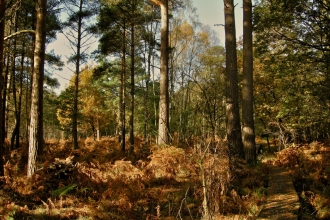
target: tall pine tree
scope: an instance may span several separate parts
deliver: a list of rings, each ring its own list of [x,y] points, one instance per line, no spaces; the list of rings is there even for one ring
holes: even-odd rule
[[[29,146],[28,163],[27,176],[30,177],[33,175],[36,170],[37,151],[43,148],[43,92],[44,70],[45,52],[46,30],[46,22],[47,0],[38,0],[36,5],[36,9],[37,13],[35,39],[34,59],[32,93],[32,98],[30,118],[30,125]]]

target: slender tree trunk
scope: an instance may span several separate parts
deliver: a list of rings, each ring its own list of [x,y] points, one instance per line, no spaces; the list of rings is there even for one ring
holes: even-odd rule
[[[125,112],[125,84],[126,78],[125,80],[126,70],[126,27],[124,23],[123,34],[123,39],[122,52],[121,71],[121,78],[120,95],[119,108],[119,112],[120,118],[118,128],[119,126],[119,140],[121,148],[121,151],[125,152],[125,145],[126,145],[125,141],[126,131]]]
[[[18,99],[16,94],[17,92],[15,80],[14,79],[12,84],[13,90],[13,96],[15,108],[15,126],[11,136],[11,147],[12,149],[16,149],[19,148],[20,127],[21,123],[21,119],[22,101],[22,93],[23,83],[24,63],[25,54],[24,50],[23,50],[21,56],[20,73],[19,80]],[[24,49],[25,44],[23,41],[23,47]]]
[[[35,38],[34,61],[33,83],[32,86],[32,99],[30,119],[29,149],[28,162],[27,176],[30,177],[33,175],[37,168],[36,164],[37,156],[37,152],[41,152],[43,148],[43,90],[44,68],[45,52],[46,28],[46,10],[47,0],[38,0],[36,5],[37,13],[36,34]]]
[[[5,112],[2,106],[3,106],[3,102],[2,95],[4,87],[3,86],[3,81],[4,83],[3,76],[3,70],[4,50],[4,42],[5,22],[4,16],[5,8],[5,0],[0,0],[0,113],[1,115],[5,114]],[[0,118],[0,176],[4,176],[4,164],[3,159],[4,151],[3,132],[4,129],[2,125],[3,125],[3,120],[1,116]]]
[[[152,88],[153,96],[156,97],[156,93],[155,80],[155,57],[153,53],[152,54],[152,58],[151,56],[152,62],[151,60],[152,66],[151,70],[152,76]],[[154,121],[153,121],[155,129],[157,126],[157,104],[156,99],[153,99],[153,108]],[[156,35],[157,34],[153,33],[153,37],[155,40]],[[157,22],[156,25],[155,30],[157,30],[158,24]],[[157,136],[155,136],[155,139],[157,139]]]
[[[17,124],[18,124],[16,136],[16,145],[15,147],[16,149],[19,148],[20,142],[19,144],[20,136],[20,132],[21,118],[22,104],[23,86],[23,82],[24,64],[25,53],[23,50],[21,58],[21,67],[19,83],[19,88],[18,95],[19,95],[18,99],[18,103],[17,120]],[[25,43],[23,43],[23,46],[25,46]]]
[[[25,107],[26,109],[26,115],[31,114],[32,99],[33,81],[34,63],[35,61],[33,57],[32,56],[30,67],[31,65],[31,70],[28,78],[28,74],[27,76],[27,80],[29,77],[30,81],[30,84],[28,80],[26,82],[26,88],[28,88],[26,95],[25,99],[27,100],[26,103]],[[26,146],[27,148],[26,153],[27,151],[26,160],[28,157],[29,137],[30,129],[30,117],[26,117],[26,138],[28,145]],[[34,10],[32,14],[32,23],[31,25],[33,30],[36,30],[37,16],[37,14],[35,10]],[[36,39],[36,34],[35,34],[33,35],[32,36],[32,43],[31,47],[33,51],[35,49]]]
[[[79,19],[78,17],[77,44],[77,51],[76,56],[77,54],[76,66],[75,73],[76,71],[75,86],[75,95],[74,99],[73,118],[73,124],[72,131],[73,139],[74,149],[78,149],[79,148],[78,143],[78,130],[77,132],[78,108],[79,85],[80,65],[81,48],[82,30],[82,15],[78,13]],[[83,2],[84,1],[80,0],[79,5],[79,12],[83,12]]]
[[[11,82],[13,100],[14,110],[15,123],[15,127],[14,128],[11,136],[10,147],[11,150],[14,149],[15,143],[15,137],[17,132],[18,124],[17,116],[18,114],[17,95],[15,71],[15,57],[13,57],[12,60],[13,65],[12,66],[12,75],[11,79],[10,79],[12,83]]]
[[[237,63],[236,40],[235,21],[233,0],[224,0],[225,24],[225,37],[226,59],[226,130],[229,152],[230,160],[232,161],[237,158],[244,158],[244,150],[242,140],[240,122],[238,97]]]
[[[97,141],[100,141],[100,128],[99,123],[99,119],[97,116]]]
[[[168,68],[168,35],[169,31],[168,22],[168,0],[162,0],[160,4],[161,10],[161,49],[160,68],[160,89],[159,112],[159,122],[158,127],[159,125],[158,136],[158,145],[169,144],[169,91]]]
[[[153,74],[152,82],[153,96],[156,97],[155,79],[155,67],[154,69],[155,61],[155,56],[152,56],[152,76]],[[154,108],[154,125],[156,129],[157,126],[157,104],[155,98],[154,100],[153,106]],[[157,138],[156,136],[155,138]]]
[[[15,38],[14,41],[14,47],[12,53],[12,59],[11,64],[12,62],[11,70],[11,74],[9,74],[9,68],[8,70],[5,77],[5,84],[7,84],[7,88],[4,93],[4,99],[5,103],[3,107],[9,110],[7,100],[9,100],[9,96],[6,91],[12,88],[13,101],[14,105],[14,109],[15,125],[11,138],[10,150],[14,149],[15,145],[14,143],[16,134],[19,126],[17,118],[17,114],[18,106],[17,99],[16,78],[15,74],[16,70],[16,53],[17,43]],[[6,133],[5,135],[7,139],[8,133],[7,135],[8,129],[8,118],[7,116],[6,125]],[[15,25],[15,33],[17,30],[17,16],[15,15],[16,24]],[[8,56],[8,61],[9,59],[9,54]],[[23,47],[24,49],[24,44]]]
[[[250,163],[256,162],[256,148],[255,144],[254,123],[253,97],[253,60],[252,37],[252,4],[251,0],[244,0],[243,3],[243,58],[243,82],[242,105],[242,122],[243,126],[242,133],[242,138],[245,152],[246,160]]]
[[[8,98],[7,91],[10,89],[11,85],[11,77],[14,77],[15,67],[15,55],[16,43],[14,43],[14,45],[15,49],[11,52],[13,53],[8,52],[7,56],[6,65],[6,70],[4,76],[4,87],[2,96],[3,100],[3,107],[2,107],[5,113],[5,114],[2,115],[3,119],[2,118],[3,126],[3,141],[7,138],[8,126],[8,113],[9,115],[8,101],[7,103]],[[11,76],[10,74],[10,63],[12,68],[11,70],[12,74]]]
[[[148,53],[147,64],[146,89],[146,93],[144,99],[145,112],[144,129],[144,144],[147,144],[148,129],[149,117],[149,110],[148,106],[149,94],[149,85],[151,73],[151,58],[152,48],[150,44],[149,44]],[[149,39],[149,43],[150,43],[151,39]],[[152,24],[151,27],[152,29]]]
[[[135,54],[134,56],[135,51],[134,36],[135,29],[134,13],[134,8],[133,10],[132,20],[131,29],[131,92],[131,107],[130,126],[130,147],[129,152],[132,154],[134,150],[134,102],[135,84],[134,78],[135,74],[135,70],[134,68],[135,62]],[[135,9],[135,5],[134,0],[133,1],[133,6]]]

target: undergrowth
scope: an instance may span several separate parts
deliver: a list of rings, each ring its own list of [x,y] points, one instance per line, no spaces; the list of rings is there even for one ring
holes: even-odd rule
[[[294,185],[301,201],[302,207],[300,211],[300,219],[330,219],[330,148],[319,142],[313,142],[313,143],[300,146],[292,146],[278,153],[278,158],[277,162],[281,165],[288,167],[290,167],[294,181]]]
[[[121,152],[117,138],[111,137],[105,137],[98,141],[88,139],[79,142],[79,150],[73,150],[71,142],[53,140],[46,142],[44,154],[40,158],[37,171],[30,180],[26,180],[26,168],[21,164],[26,164],[26,148],[22,147],[6,154],[5,176],[1,180],[2,190],[0,190],[0,219],[198,219],[204,217],[203,202],[206,198],[210,219],[219,219],[227,215],[240,216],[241,220],[254,218],[260,206],[264,201],[267,185],[268,167],[259,163],[252,167],[241,160],[238,170],[233,173],[229,173],[226,144],[218,140],[212,144],[212,149],[205,148],[211,143],[196,144],[183,148],[169,146],[161,148],[143,145],[143,141],[137,137],[135,141],[134,155],[129,155],[125,152]],[[205,182],[203,188],[202,169]]]

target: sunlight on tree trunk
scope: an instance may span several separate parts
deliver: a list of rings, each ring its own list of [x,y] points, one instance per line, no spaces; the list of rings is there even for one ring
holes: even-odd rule
[[[168,144],[169,142],[169,98],[168,89],[169,85],[168,78],[168,35],[169,31],[168,22],[168,0],[162,0],[160,4],[161,10],[161,49],[160,72],[160,89],[159,112],[159,116],[158,145]]]
[[[32,99],[30,121],[29,150],[28,161],[27,176],[30,177],[33,175],[36,170],[37,151],[42,150],[43,146],[43,89],[44,69],[45,49],[46,31],[45,33],[46,21],[46,10],[47,0],[38,0],[36,5],[37,9],[36,35],[35,39],[34,62],[33,82],[32,87]]]
[[[238,97],[237,63],[236,40],[235,21],[233,0],[224,0],[225,24],[225,36],[226,58],[226,129],[229,152],[230,159],[232,160],[238,158],[244,158],[244,151],[242,141],[240,122]]]
[[[242,133],[242,138],[245,152],[246,160],[250,163],[256,162],[256,148],[255,144],[254,123],[253,98],[253,59],[252,36],[252,4],[251,0],[244,0],[243,3],[243,66],[243,74],[242,109],[242,122],[243,126]]]

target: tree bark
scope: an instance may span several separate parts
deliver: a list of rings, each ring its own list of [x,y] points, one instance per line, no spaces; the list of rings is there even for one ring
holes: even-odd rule
[[[19,93],[18,104],[18,109],[17,120],[18,126],[16,136],[16,149],[19,148],[20,144],[19,142],[20,138],[20,130],[21,120],[22,104],[23,86],[23,81],[24,67],[24,63],[25,53],[23,50],[21,58],[21,71],[19,82],[19,90],[18,95]],[[25,46],[25,43],[24,44]]]
[[[7,93],[11,86],[11,78],[14,77],[15,67],[15,56],[16,44],[16,40],[15,40],[13,45],[9,44],[11,48],[13,46],[14,47],[12,51],[7,53],[7,60],[5,61],[6,65],[6,69],[4,75],[3,84],[4,84],[2,96],[3,103],[2,104],[2,108],[4,112],[2,120],[3,134],[3,141],[7,138],[8,126],[8,115],[9,113],[8,102],[9,97]],[[11,65],[11,72],[10,69],[10,63]]]
[[[148,137],[148,133],[149,115],[148,101],[149,99],[149,85],[151,73],[151,55],[153,50],[153,46],[151,46],[150,41],[151,43],[151,39],[149,39],[148,51],[147,64],[146,89],[145,98],[144,96],[145,111],[144,130],[144,142],[145,146],[147,143]],[[150,32],[152,32],[152,23]]]
[[[130,154],[132,154],[134,150],[134,102],[135,84],[134,78],[135,74],[134,68],[135,62],[135,51],[134,36],[135,26],[134,15],[135,5],[135,1],[133,0],[133,11],[132,15],[131,32],[131,92],[131,107],[130,126],[130,146],[129,150]]]
[[[1,115],[5,114],[3,107],[2,109],[3,103],[2,95],[3,89],[3,70],[4,50],[4,42],[5,22],[4,18],[5,4],[5,0],[0,0],[0,48],[0,113]],[[3,136],[3,131],[4,129],[2,125],[3,125],[2,117],[0,117],[0,176],[4,176],[4,168],[3,155],[4,151]]]
[[[229,156],[231,161],[238,158],[244,158],[244,148],[243,148],[241,132],[239,111],[238,94],[237,60],[236,41],[235,20],[233,0],[224,0],[225,24],[225,37],[226,59],[226,130],[229,152]]]
[[[37,152],[41,152],[43,148],[43,91],[44,69],[45,52],[46,28],[46,10],[47,0],[38,0],[36,6],[37,15],[35,40],[34,59],[33,81],[32,88],[32,98],[30,118],[29,150],[27,176],[30,177],[33,175],[37,168],[36,164],[37,156]]]
[[[16,149],[14,147],[15,138],[17,131],[17,130],[19,126],[17,118],[18,111],[17,100],[17,96],[16,81],[15,70],[16,72],[15,63],[15,55],[13,55],[12,58],[12,74],[10,79],[8,80],[11,81],[12,93],[13,97],[14,111],[15,122],[15,126],[12,133],[11,137],[10,146],[10,150]],[[16,40],[15,42],[15,51],[16,49]],[[8,88],[10,84],[11,83],[8,83]]]
[[[78,124],[77,122],[78,118],[78,103],[79,89],[79,85],[80,65],[81,48],[82,32],[82,14],[78,13],[79,19],[78,17],[77,44],[76,50],[77,48],[76,56],[77,54],[76,66],[75,73],[76,71],[75,86],[75,95],[74,100],[73,117],[72,119],[73,123],[72,132],[74,149],[78,149],[79,148],[78,143],[78,132],[77,128]],[[83,12],[83,1],[81,0],[79,2],[79,12]]]
[[[250,163],[256,162],[256,148],[255,144],[254,121],[253,98],[253,65],[252,32],[252,4],[251,0],[244,0],[243,3],[243,82],[242,105],[242,122],[243,126],[242,133],[242,138],[245,152],[246,160]]]
[[[123,28],[123,40],[122,51],[121,70],[121,79],[119,107],[119,117],[120,115],[119,123],[118,128],[119,126],[119,139],[121,150],[121,151],[125,152],[126,145],[125,141],[126,131],[125,110],[125,84],[126,76],[125,78],[126,72],[126,26],[124,23]]]
[[[169,31],[168,22],[169,18],[168,17],[168,0],[162,0],[160,5],[161,9],[161,43],[160,74],[160,89],[159,112],[159,120],[158,141],[158,145],[169,144],[169,93],[168,89],[169,85],[168,78],[168,35]]]
[[[17,43],[16,39],[13,39],[13,48],[11,56],[11,73],[9,73],[9,65],[10,53],[8,53],[7,72],[6,70],[5,79],[5,83],[4,83],[7,87],[8,88],[4,90],[3,98],[4,96],[4,103],[3,108],[7,111],[6,115],[9,115],[8,112],[9,111],[7,99],[8,101],[10,98],[8,93],[7,95],[7,91],[9,91],[11,87],[12,88],[12,92],[14,107],[15,125],[12,137],[11,138],[10,150],[14,150],[14,144],[12,140],[15,140],[15,135],[17,131],[19,126],[17,118],[17,107],[16,78],[15,74],[16,70],[16,55]],[[4,117],[4,120],[6,120],[5,127],[5,138],[8,138],[8,117]],[[16,32],[18,28],[17,21],[17,14],[16,12],[14,17],[15,23],[15,32]],[[24,41],[22,47],[23,49],[24,47]],[[14,139],[13,137],[14,134]]]

